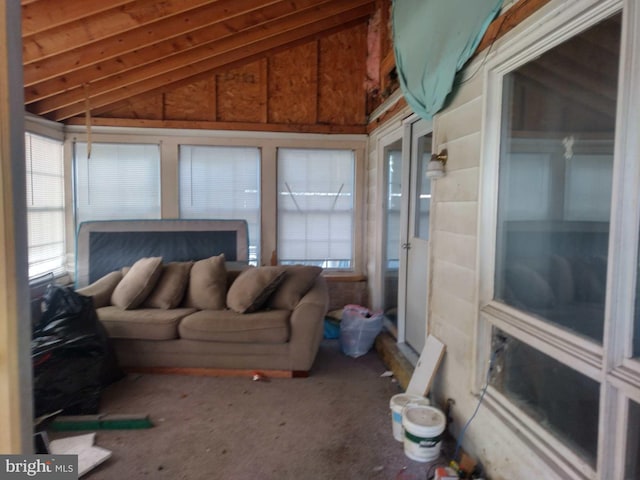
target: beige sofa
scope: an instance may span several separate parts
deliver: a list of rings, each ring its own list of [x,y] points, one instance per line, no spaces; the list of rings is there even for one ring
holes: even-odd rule
[[[109,273],[88,286],[78,289],[79,293],[92,297],[98,316],[112,339],[120,365],[124,367],[160,367],[172,369],[229,369],[289,372],[292,376],[303,375],[311,369],[323,336],[323,324],[328,305],[328,289],[319,267],[293,266],[227,268],[223,254],[194,262],[163,262],[161,257],[144,257],[130,267]]]

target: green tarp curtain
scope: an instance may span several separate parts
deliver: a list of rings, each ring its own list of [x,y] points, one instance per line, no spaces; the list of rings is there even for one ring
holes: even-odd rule
[[[456,72],[460,70],[476,49],[488,26],[501,8],[503,0],[394,0],[392,15],[394,49],[397,71],[401,87],[408,104],[421,117],[429,119],[441,109],[453,85]]]

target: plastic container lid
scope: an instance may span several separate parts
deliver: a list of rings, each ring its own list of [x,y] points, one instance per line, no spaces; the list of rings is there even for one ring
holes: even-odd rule
[[[415,394],[400,393],[391,397],[390,402],[390,407],[402,408],[411,402],[420,400],[425,398]]]
[[[446,419],[444,413],[435,407],[422,405],[408,405],[403,411],[403,426],[408,430],[415,435],[426,436],[438,435],[444,431],[446,424]]]

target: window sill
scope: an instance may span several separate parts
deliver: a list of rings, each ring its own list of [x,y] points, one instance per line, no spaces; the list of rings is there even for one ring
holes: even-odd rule
[[[352,272],[346,272],[342,273],[338,272],[328,272],[323,272],[323,277],[329,282],[351,283],[352,282],[362,282],[367,280],[367,276],[360,274],[356,274]]]

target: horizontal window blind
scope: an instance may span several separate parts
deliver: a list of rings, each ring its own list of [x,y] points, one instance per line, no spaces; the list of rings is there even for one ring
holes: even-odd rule
[[[351,268],[353,264],[353,223],[355,154],[350,150],[304,149],[280,148],[278,152],[278,258],[280,263],[299,263],[319,265],[325,268]]]
[[[87,157],[87,143],[75,143],[75,168],[76,180],[75,191],[76,223],[92,220],[135,219],[156,219],[161,217],[160,184],[160,150],[158,145],[117,144],[92,144],[90,158]]]
[[[247,221],[249,230],[249,262],[256,265],[259,257],[260,233],[260,194],[259,185],[260,149],[251,147],[186,146],[182,144],[179,155],[180,217],[187,219],[243,219]]]
[[[49,272],[62,273],[65,259],[64,179],[63,160],[63,148],[61,142],[26,132],[25,142],[26,179],[29,277],[35,277]]]

